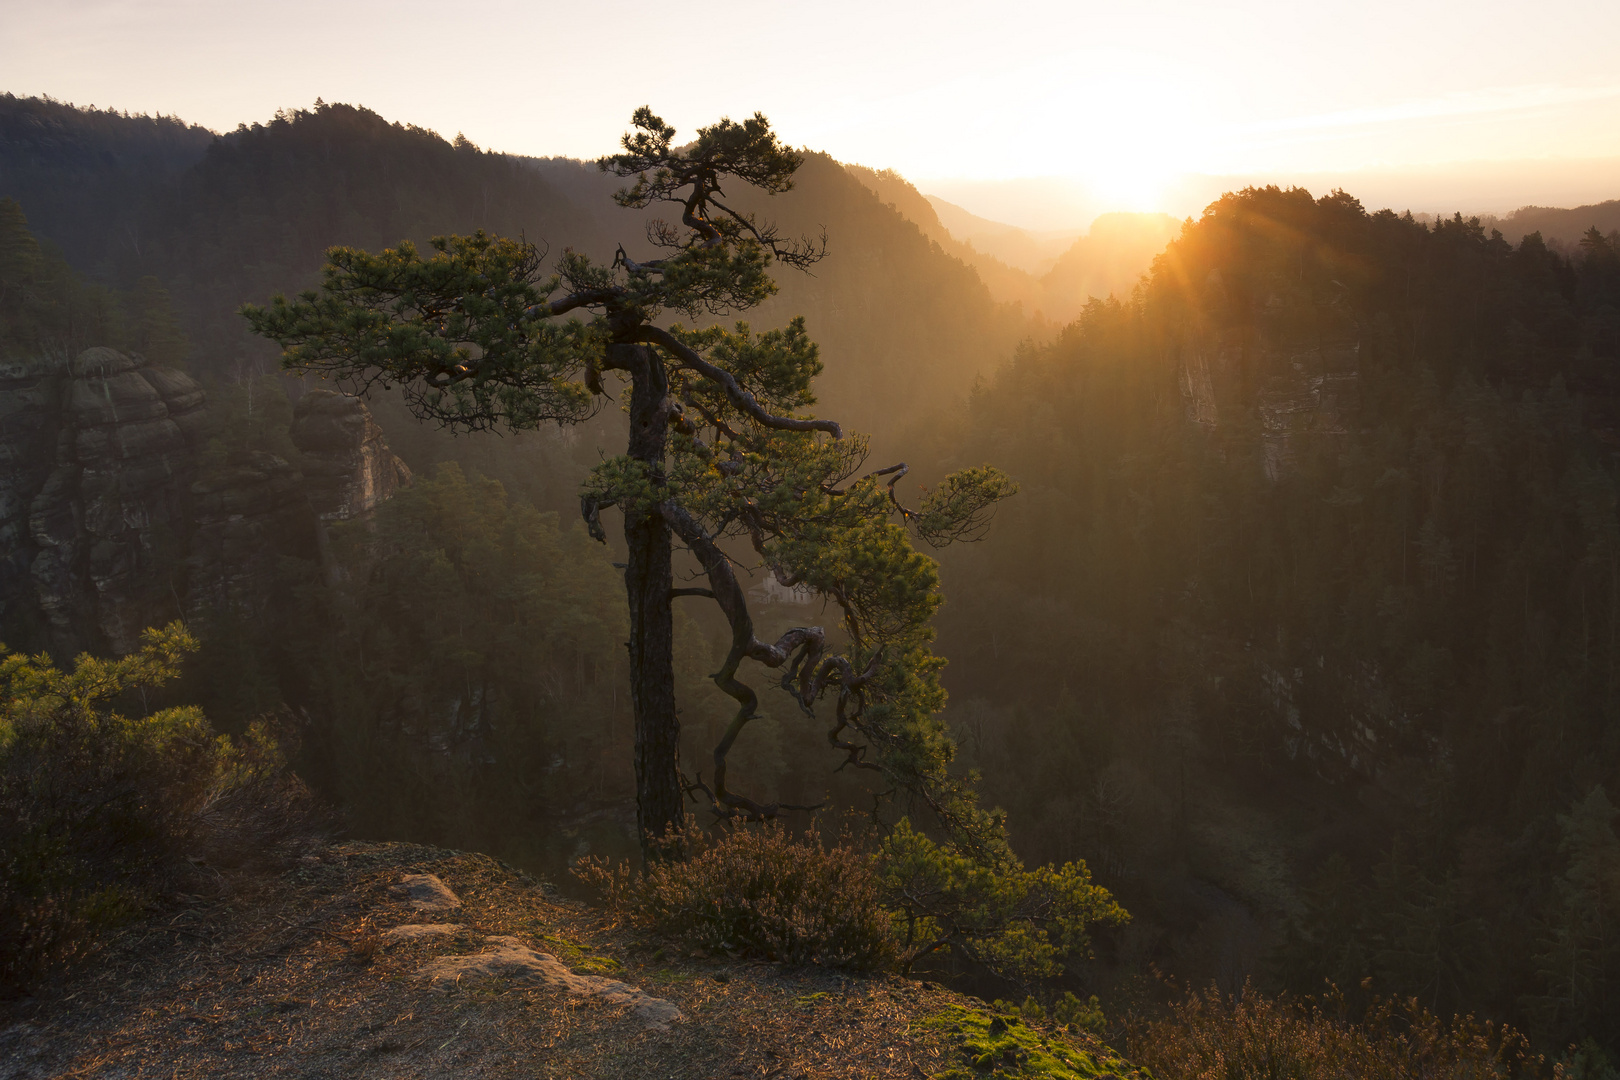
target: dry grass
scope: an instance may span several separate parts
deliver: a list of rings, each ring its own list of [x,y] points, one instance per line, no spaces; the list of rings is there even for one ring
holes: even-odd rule
[[[228,877],[218,896],[181,898],[119,935],[96,962],[26,999],[0,1005],[0,1077],[456,1077],[913,1078],[955,1073],[967,1064],[961,1034],[937,1017],[979,1005],[941,988],[892,977],[853,978],[813,966],[800,968],[683,954],[614,926],[605,916],[549,894],[492,859],[412,846],[350,843],[324,849],[320,858],[278,877]],[[448,994],[431,992],[415,974],[430,955],[479,951],[483,935],[511,934],[553,953],[577,970],[603,970],[676,1003],[687,1018],[666,1032],[643,1032],[613,1006],[551,990],[495,985]],[[464,935],[432,942],[388,944],[379,935],[394,925],[421,920],[388,891],[404,872],[435,873],[463,898],[462,910],[434,917],[468,925]],[[1010,1062],[1004,1075],[1024,1074]]]
[[[1543,1058],[1531,1054],[1526,1039],[1509,1027],[1483,1023],[1468,1015],[1443,1021],[1411,1000],[1377,1000],[1361,1020],[1345,1018],[1342,998],[1297,1001],[1267,998],[1246,985],[1238,994],[1227,996],[1214,988],[1187,996],[1166,1016],[1142,1025],[1130,1033],[1129,1044],[1136,1059],[1164,1080],[1336,1080],[1352,1077],[1361,1080],[1530,1080],[1545,1073]]]

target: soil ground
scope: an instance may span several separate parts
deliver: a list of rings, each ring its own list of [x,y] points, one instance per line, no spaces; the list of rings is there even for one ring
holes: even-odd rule
[[[286,873],[219,875],[215,896],[184,896],[113,938],[98,957],[28,998],[0,1004],[0,1078],[376,1077],[691,1078],[925,1078],[947,1076],[1090,1077],[1131,1070],[1090,1037],[995,1018],[980,1003],[935,985],[892,976],[858,977],[816,967],[797,968],[688,954],[632,933],[488,857],[404,844],[343,843],[323,849]],[[433,956],[483,951],[483,937],[509,935],[556,956],[576,972],[612,976],[677,1004],[685,1018],[665,1031],[646,1031],[624,1008],[559,990],[499,981],[435,991],[418,973]],[[395,889],[404,874],[435,874],[461,897],[462,908],[445,912],[415,912]],[[396,924],[455,922],[467,928],[452,938],[385,944],[379,935]]]

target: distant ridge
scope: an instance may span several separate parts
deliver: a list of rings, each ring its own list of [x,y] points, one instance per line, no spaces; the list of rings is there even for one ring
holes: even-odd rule
[[[954,235],[981,250],[991,253],[1010,265],[1035,274],[1043,274],[1052,268],[1058,259],[1082,234],[1079,230],[1034,231],[981,217],[954,203],[933,195],[924,196],[944,224]]]
[[[1595,227],[1606,235],[1620,231],[1620,198],[1568,209],[1533,206],[1522,207],[1501,218],[1482,216],[1480,221],[1485,227],[1499,229],[1506,239],[1516,244],[1525,236],[1539,231],[1544,240],[1562,245],[1574,245],[1588,229]]]
[[[1062,323],[1076,318],[1091,298],[1127,297],[1158,254],[1179,232],[1181,222],[1167,214],[1110,213],[1097,217],[1086,234],[1071,231],[1039,233],[980,217],[952,203],[923,193],[894,170],[876,170],[860,165],[844,165],[845,169],[916,226],[946,253],[973,267],[996,300],[1019,303],[1048,320]]]

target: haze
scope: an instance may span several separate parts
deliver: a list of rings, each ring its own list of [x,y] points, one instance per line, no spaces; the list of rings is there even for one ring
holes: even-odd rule
[[[1612,65],[1620,5],[1583,0],[1527,8],[1503,2],[1364,3],[1353,9],[1252,0],[1223,4],[930,3],[707,4],[699,8],[625,7],[610,20],[595,5],[499,2],[470,5],[288,2],[274,7],[184,0],[41,3],[4,0],[0,65],[8,91],[176,116],[223,131],[317,99],[353,102],[499,150],[536,155],[597,156],[634,107],[649,102],[685,131],[722,113],[766,112],[789,140],[876,168],[891,168],[979,214],[1031,228],[1081,228],[1098,212],[1120,209],[1194,213],[1223,190],[1251,180],[1302,182],[1317,190],[1341,184],[1378,203],[1419,210],[1505,211],[1526,204],[1570,205],[1613,197],[1620,188],[1620,80]]]

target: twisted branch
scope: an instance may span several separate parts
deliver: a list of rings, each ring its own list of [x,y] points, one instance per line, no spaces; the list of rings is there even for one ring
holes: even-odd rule
[[[851,720],[846,708],[851,701],[864,708],[861,689],[876,672],[879,658],[875,655],[865,672],[856,673],[846,656],[825,654],[825,631],[819,627],[791,627],[773,644],[757,638],[743,589],[725,553],[690,512],[670,501],[659,505],[663,517],[699,559],[710,581],[710,591],[732,628],[732,642],[724,663],[711,680],[738,703],[737,711],[713,751],[714,783],[712,790],[699,781],[688,789],[703,791],[719,814],[757,820],[778,816],[785,805],[760,803],[727,788],[727,756],[744,727],[757,716],[758,696],[752,688],[735,677],[743,659],[752,659],[772,669],[785,668],[779,686],[793,696],[806,716],[814,717],[813,704],[830,685],[838,686],[837,724],[829,734],[829,743],[848,755],[844,764],[875,768],[862,760],[866,748],[840,737]]]

